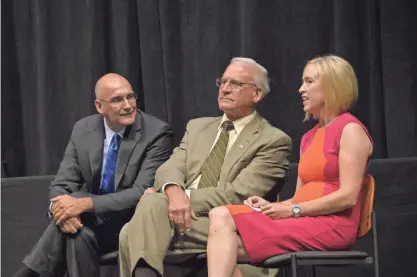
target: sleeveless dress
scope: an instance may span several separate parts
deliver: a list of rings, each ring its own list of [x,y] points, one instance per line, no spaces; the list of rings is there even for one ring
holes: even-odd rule
[[[363,197],[359,197],[356,205],[352,208],[330,215],[310,217],[291,218],[274,220],[260,213],[245,205],[225,205],[231,213],[252,264],[257,263],[273,256],[290,252],[314,250],[318,251],[331,250],[340,250],[349,248],[356,240],[360,218],[360,211]],[[321,128],[317,125],[303,136],[301,143],[301,155],[298,170],[298,175],[304,184],[294,195],[292,202],[299,203],[315,199],[331,193],[339,189],[340,185],[339,176],[339,152],[340,140],[343,129],[349,123],[360,124],[373,142],[366,128],[359,120],[349,113],[343,113],[325,128]],[[365,173],[363,184],[368,181]]]

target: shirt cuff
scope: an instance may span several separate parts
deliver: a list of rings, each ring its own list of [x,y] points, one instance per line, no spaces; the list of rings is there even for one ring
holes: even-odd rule
[[[165,189],[167,185],[174,184],[180,187],[181,187],[179,184],[171,182],[167,183],[166,183],[162,186],[162,190],[161,188],[162,192],[164,192],[165,194]]]
[[[170,182],[169,183],[165,183],[162,187],[162,189],[161,189],[163,193],[165,193],[165,189],[167,185],[174,184],[182,188],[179,184]],[[190,193],[191,191],[187,189],[186,188],[185,192],[188,198],[190,199]]]
[[[48,211],[48,217],[51,218],[52,218],[52,212],[51,207],[52,209],[53,202],[50,202],[49,208]]]

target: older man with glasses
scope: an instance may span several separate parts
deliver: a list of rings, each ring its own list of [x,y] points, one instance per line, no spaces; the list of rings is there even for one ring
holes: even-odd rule
[[[100,276],[99,265],[100,255],[117,249],[120,229],[132,216],[136,205],[146,189],[153,184],[156,169],[167,160],[172,152],[173,133],[168,124],[136,109],[136,95],[127,79],[117,74],[110,73],[99,79],[95,88],[96,99],[95,105],[99,115],[94,115],[81,119],[75,125],[58,172],[49,189],[50,206],[49,211],[51,222],[38,242],[23,262],[23,266],[15,273],[14,277],[33,276],[63,276],[67,271],[69,276],[86,277],[96,277]]]
[[[224,112],[223,117],[193,119],[188,123],[184,137],[168,161],[158,169],[155,177],[154,192],[148,191],[141,200],[132,219],[121,231],[119,250],[121,277],[164,276],[163,261],[172,263],[181,262],[201,253],[205,253],[209,229],[208,213],[212,208],[228,204],[240,204],[251,195],[267,196],[283,179],[288,168],[288,158],[291,148],[291,139],[284,133],[271,125],[256,112],[255,107],[269,93],[269,82],[267,70],[250,58],[234,58],[221,78],[217,79],[219,108]],[[244,276],[261,276],[269,274],[267,269],[256,269],[247,267],[243,269]],[[166,276],[174,276],[171,270]]]

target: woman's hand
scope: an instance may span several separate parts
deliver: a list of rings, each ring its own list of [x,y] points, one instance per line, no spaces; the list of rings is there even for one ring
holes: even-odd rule
[[[268,201],[258,196],[254,196],[250,197],[246,200],[244,200],[243,204],[248,205],[257,208],[261,208],[263,206],[270,204]]]
[[[272,219],[282,219],[289,218],[293,216],[292,209],[292,205],[288,205],[284,204],[277,202],[279,203],[270,203],[261,207],[261,212],[266,216],[267,216]]]

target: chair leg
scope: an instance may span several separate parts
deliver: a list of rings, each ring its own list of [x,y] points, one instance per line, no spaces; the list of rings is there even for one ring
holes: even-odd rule
[[[374,262],[374,275],[375,277],[379,277],[379,261],[378,242],[377,223],[376,216],[376,212],[374,211],[373,210],[371,215],[372,217],[372,236],[373,242]]]
[[[297,270],[296,257],[293,253],[291,256],[291,265],[292,273],[292,277],[297,277]]]
[[[311,267],[311,275],[312,277],[316,277],[316,267],[317,266],[313,265]]]

